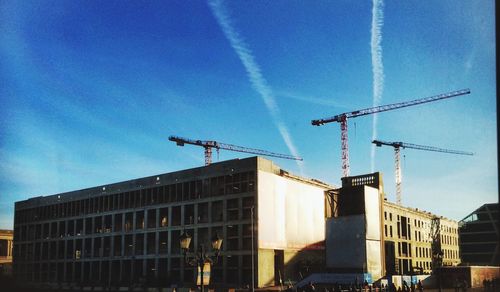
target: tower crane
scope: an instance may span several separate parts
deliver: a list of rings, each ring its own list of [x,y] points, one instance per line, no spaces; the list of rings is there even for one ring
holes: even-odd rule
[[[342,162],[343,177],[349,176],[349,160],[348,141],[347,122],[348,118],[352,118],[367,115],[383,112],[416,105],[454,97],[471,93],[469,89],[458,90],[450,92],[428,97],[413,100],[409,101],[373,107],[340,114],[332,117],[314,120],[311,121],[312,125],[319,126],[329,123],[334,122],[340,123],[341,129],[341,140]]]
[[[222,143],[215,141],[208,141],[196,140],[174,136],[169,136],[169,140],[176,143],[179,146],[184,146],[185,144],[189,144],[203,147],[205,150],[205,165],[210,165],[212,161],[212,148],[216,148],[217,152],[221,149],[245,153],[249,153],[266,156],[281,158],[285,159],[298,160],[302,161],[303,159],[299,157],[290,155],[276,153],[263,150],[245,147],[230,144]]]
[[[406,148],[420,150],[438,152],[453,154],[464,155],[473,155],[473,153],[464,151],[446,149],[430,146],[418,145],[409,143],[397,142],[387,142],[378,140],[374,140],[371,142],[377,146],[377,147],[381,147],[382,145],[394,147],[395,153],[395,170],[396,192],[396,203],[401,206],[401,180],[402,182],[400,159],[400,152],[401,148]]]

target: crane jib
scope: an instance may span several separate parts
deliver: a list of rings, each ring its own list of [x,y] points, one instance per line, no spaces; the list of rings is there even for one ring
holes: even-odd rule
[[[228,150],[237,152],[248,153],[266,156],[295,160],[304,161],[301,157],[296,156],[277,153],[264,150],[246,147],[212,141],[196,140],[178,137],[176,136],[169,136],[168,140],[175,142],[179,146],[184,146],[184,144],[189,144],[205,148],[205,161],[208,166],[211,162],[211,149],[215,147],[217,151],[220,149]]]
[[[372,114],[411,106],[416,105],[427,103],[439,100],[467,94],[471,94],[469,89],[463,89],[459,90],[428,97],[402,102],[391,104],[384,105],[357,110],[340,114],[333,117],[315,120],[311,121],[312,125],[316,125],[317,126],[332,122],[341,122],[343,118],[350,118]]]

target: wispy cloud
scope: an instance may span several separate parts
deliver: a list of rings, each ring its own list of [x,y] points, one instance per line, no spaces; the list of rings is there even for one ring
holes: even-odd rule
[[[373,0],[371,34],[371,50],[372,62],[373,84],[373,106],[379,105],[382,99],[384,84],[384,72],[382,58],[382,48],[381,44],[382,40],[383,14],[383,0]],[[375,113],[373,116],[372,140],[377,138],[377,121],[378,117]],[[371,170],[373,173],[375,166],[375,145],[371,145]]]
[[[296,92],[291,92],[282,90],[280,91],[275,90],[276,96],[304,102],[308,104],[313,104],[332,107],[350,109],[354,106],[352,104],[348,104],[344,102],[330,98],[313,96],[314,95],[303,95]]]
[[[280,111],[275,98],[273,91],[264,77],[258,64],[255,59],[253,53],[248,45],[233,26],[229,13],[222,0],[214,0],[209,1],[209,5],[215,17],[223,32],[246,69],[249,80],[255,90],[260,94],[273,120],[288,148],[291,154],[295,156],[300,156],[293,142],[288,130],[281,117]],[[302,162],[296,161],[302,174]]]

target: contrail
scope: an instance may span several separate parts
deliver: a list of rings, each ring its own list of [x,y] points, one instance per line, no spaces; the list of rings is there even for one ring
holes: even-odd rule
[[[249,80],[251,82],[252,86],[261,96],[273,120],[281,135],[291,154],[295,156],[300,156],[290,136],[288,129],[283,122],[281,116],[274,94],[266,79],[262,75],[260,67],[257,63],[251,50],[240,35],[233,26],[230,16],[222,0],[209,0],[209,5],[215,17],[223,32],[246,69]],[[301,174],[303,171],[301,161],[297,161]]]
[[[382,48],[381,43],[382,39],[383,15],[383,0],[373,0],[371,34],[371,51],[372,61],[373,83],[373,106],[377,106],[381,103],[384,86],[384,77],[382,57]],[[373,114],[372,140],[377,139],[377,114]],[[375,145],[372,144],[371,149],[371,171],[374,172],[375,164]]]

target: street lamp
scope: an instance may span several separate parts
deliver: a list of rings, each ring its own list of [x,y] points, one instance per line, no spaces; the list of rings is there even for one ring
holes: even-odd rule
[[[183,252],[185,263],[190,265],[199,267],[200,271],[200,276],[201,292],[204,292],[204,267],[205,263],[214,264],[218,263],[218,258],[223,240],[218,235],[216,231],[214,235],[211,240],[212,244],[212,249],[215,251],[213,256],[208,255],[205,250],[203,244],[199,245],[198,251],[194,252],[192,255],[188,256],[188,252],[190,244],[192,237],[185,231],[179,238],[180,246]]]
[[[435,259],[434,261],[435,265],[433,268],[434,271],[432,271],[437,273],[438,287],[438,291],[440,292],[442,291],[441,280],[442,274],[441,276],[442,271],[441,266],[442,268],[443,258],[444,254],[442,250],[438,250],[440,251],[433,255]]]

